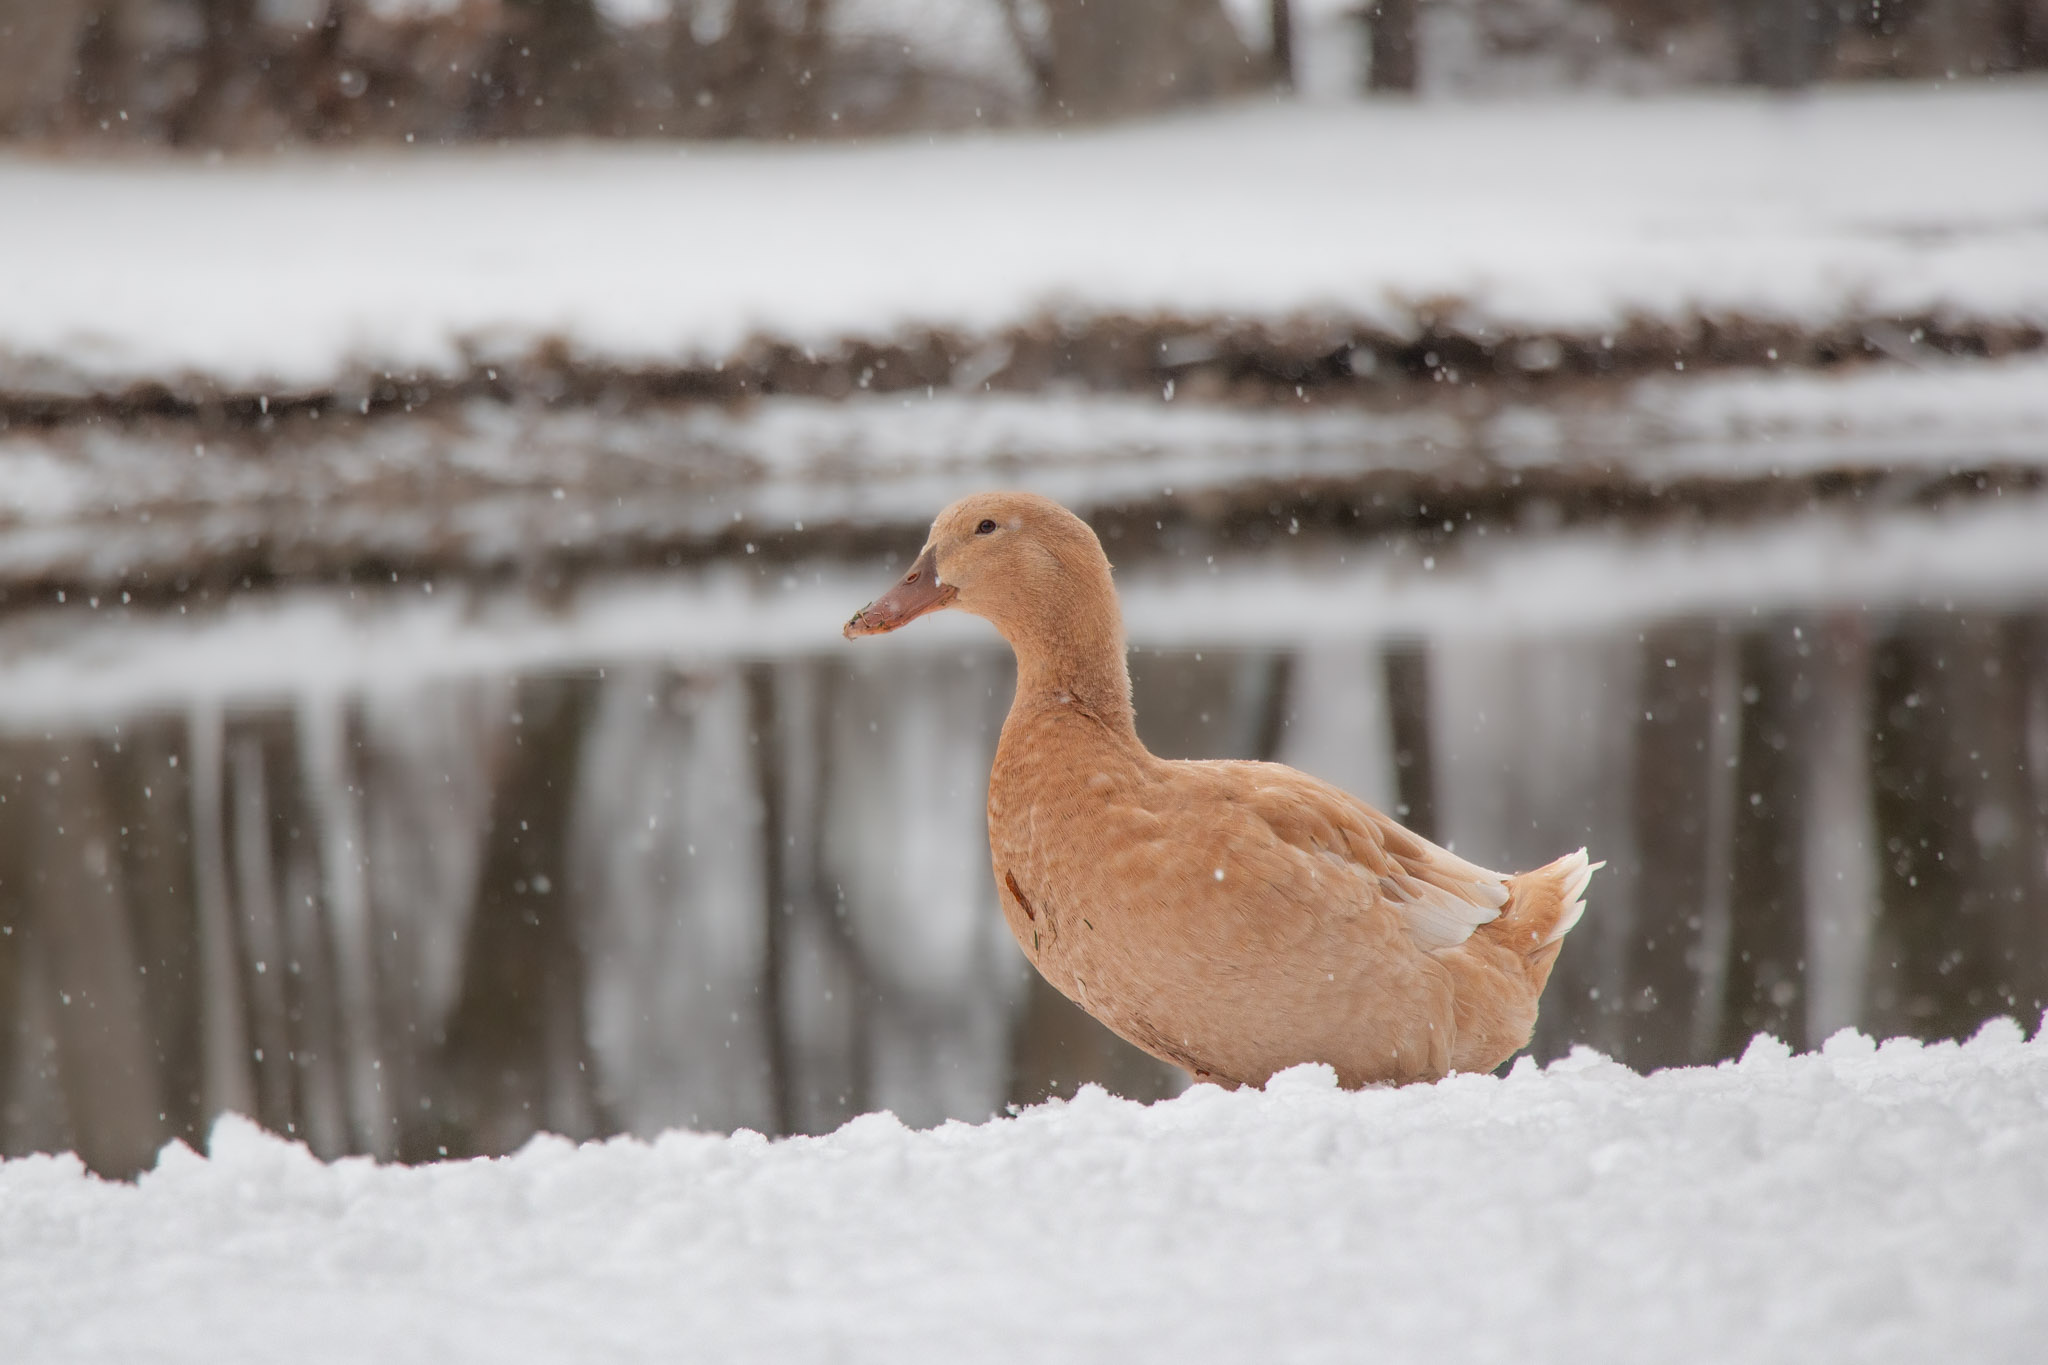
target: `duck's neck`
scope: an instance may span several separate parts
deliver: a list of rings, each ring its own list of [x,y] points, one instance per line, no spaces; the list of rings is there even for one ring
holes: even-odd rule
[[[1013,715],[1024,715],[1042,706],[1076,707],[1100,720],[1115,736],[1136,742],[1122,619],[1104,564],[1100,591],[1069,601],[1057,613],[1021,612],[994,621],[1016,653],[1018,676]]]
[[[1065,514],[1039,529],[1039,540],[1008,564],[1000,580],[968,584],[962,591],[961,605],[990,621],[1012,646],[1019,669],[1011,723],[1049,708],[1086,713],[1104,725],[1111,738],[1138,746],[1132,709],[1123,620],[1109,562],[1093,532],[1077,518]]]
[[[1119,621],[1113,631],[1081,630],[1051,638],[1011,638],[1018,665],[1016,708],[1049,703],[1076,706],[1097,718],[1118,735],[1136,740],[1123,633]]]

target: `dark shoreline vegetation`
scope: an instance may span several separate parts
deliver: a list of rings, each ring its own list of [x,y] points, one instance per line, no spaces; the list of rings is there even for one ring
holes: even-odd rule
[[[474,352],[456,374],[360,367],[317,388],[252,389],[200,375],[113,379],[73,372],[57,362],[0,354],[0,430],[175,417],[211,430],[263,429],[291,413],[371,416],[475,398],[624,408],[667,401],[738,402],[774,396],[836,398],[927,390],[1031,394],[1056,385],[1096,392],[1158,393],[1169,383],[1188,401],[1248,404],[1285,403],[1309,394],[1334,402],[1429,393],[1436,385],[1496,387],[1539,393],[1549,386],[1731,369],[1828,368],[1885,359],[1907,364],[1949,359],[2000,359],[2048,349],[2048,328],[2030,321],[1936,316],[1847,317],[1829,324],[1741,317],[1638,318],[1599,332],[1531,331],[1457,320],[1463,306],[1444,300],[1399,332],[1343,318],[1044,317],[982,338],[938,329],[814,344],[761,336],[724,358],[651,365],[580,355],[559,340],[543,340],[520,352]]]
[[[1941,470],[1897,471],[1829,468],[1787,477],[1643,483],[1614,468],[1509,473],[1501,484],[1462,485],[1404,473],[1341,479],[1242,480],[1228,487],[1145,498],[1120,497],[1085,507],[1090,520],[1124,567],[1153,560],[1193,532],[1204,544],[1251,550],[1291,534],[1343,543],[1362,536],[1400,535],[1424,551],[1478,529],[1509,536],[1525,529],[1539,536],[1619,518],[1642,533],[1662,525],[1688,528],[1841,507],[1934,509],[1959,499],[2034,492],[2048,486],[2048,466],[1964,458]],[[417,586],[449,581],[524,588],[542,600],[565,599],[578,585],[613,574],[693,568],[746,556],[765,574],[781,566],[824,560],[888,567],[913,552],[925,522],[907,509],[899,519],[807,522],[799,529],[736,518],[714,530],[650,528],[642,535],[535,542],[482,556],[435,542],[387,551],[320,536],[310,527],[235,535],[227,544],[197,545],[171,529],[168,555],[143,566],[101,574],[65,566],[8,565],[0,581],[0,612],[121,604],[142,610],[176,604],[200,607],[252,592],[295,587]]]

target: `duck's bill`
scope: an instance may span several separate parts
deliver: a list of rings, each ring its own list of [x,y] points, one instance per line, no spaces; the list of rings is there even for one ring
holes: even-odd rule
[[[843,629],[843,634],[849,639],[888,633],[923,615],[949,606],[957,595],[956,589],[939,581],[934,554],[929,550],[920,555],[907,574],[889,591],[856,613]]]

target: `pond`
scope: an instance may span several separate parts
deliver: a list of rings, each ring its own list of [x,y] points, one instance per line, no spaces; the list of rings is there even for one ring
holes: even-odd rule
[[[884,641],[843,642],[837,627],[915,552],[915,535],[887,556],[754,555],[671,570],[603,573],[557,588],[454,580],[267,590],[206,604],[78,602],[11,611],[0,632],[0,1149],[80,1151],[97,1170],[129,1173],[229,1108],[304,1139],[315,1152],[413,1160],[509,1150],[541,1128],[578,1137],[676,1127],[817,1133],[879,1106],[914,1124],[977,1118],[1095,1081],[1135,1097],[1172,1093],[1183,1081],[1098,1028],[1030,974],[1001,924],[990,875],[981,801],[1012,678],[1007,650],[981,622],[936,617]],[[1735,1056],[1759,1030],[1811,1047],[1839,1028],[1954,1037],[2001,1013],[2034,1023],[2048,998],[2048,536],[2048,500],[1995,488],[1951,499],[1814,505],[1714,519],[1464,515],[1423,531],[1254,514],[1211,529],[1124,517],[1107,540],[1125,597],[1140,734],[1162,755],[1277,758],[1336,781],[1480,863],[1518,871],[1584,844],[1606,862],[1551,982],[1532,1052],[1546,1060],[1582,1043],[1644,1068]]]

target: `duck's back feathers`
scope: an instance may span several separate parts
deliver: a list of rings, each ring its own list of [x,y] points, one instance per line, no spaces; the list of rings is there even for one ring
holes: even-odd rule
[[[1306,851],[1338,855],[1357,866],[1388,908],[1396,912],[1417,946],[1433,952],[1453,948],[1499,916],[1511,898],[1507,876],[1469,862],[1399,825],[1390,817],[1336,787],[1281,764],[1230,762],[1198,765],[1235,779],[1245,801],[1280,841]]]

